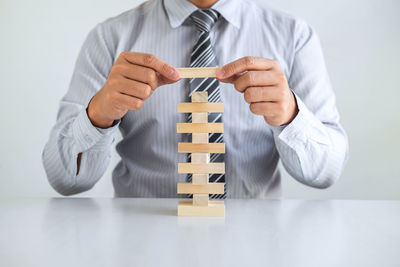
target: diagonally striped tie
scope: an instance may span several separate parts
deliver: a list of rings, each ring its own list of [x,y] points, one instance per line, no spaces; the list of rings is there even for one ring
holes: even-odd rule
[[[199,38],[192,51],[190,67],[206,67],[217,66],[214,51],[210,39],[210,31],[220,16],[218,12],[212,9],[207,9],[203,10],[199,9],[189,16],[199,32]],[[220,95],[220,82],[214,78],[197,78],[189,80],[190,86],[190,97],[192,92],[199,91],[208,91],[208,102],[221,102]],[[219,133],[209,133],[209,142],[223,143],[223,134]],[[225,174],[210,174],[209,182],[225,182]],[[222,114],[218,113],[209,113],[208,118],[209,122],[222,122]],[[222,162],[224,154],[210,154],[210,162]],[[209,199],[222,199],[226,198],[226,186],[224,194],[211,194]],[[191,174],[187,175],[188,182],[191,182],[192,178]],[[188,117],[188,122],[191,122],[191,113]],[[190,161],[191,153],[188,156],[188,161]]]

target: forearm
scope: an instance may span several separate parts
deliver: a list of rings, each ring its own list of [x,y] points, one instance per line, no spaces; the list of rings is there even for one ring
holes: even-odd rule
[[[44,149],[42,156],[43,164],[50,184],[56,191],[63,195],[72,195],[86,191],[93,187],[95,183],[99,180],[104,173],[110,161],[110,150],[113,139],[114,128],[101,131],[91,125],[83,109],[78,115],[63,122],[60,118],[51,132],[49,140]],[[78,155],[80,155],[79,170],[78,169]]]
[[[348,155],[348,143],[346,134],[340,125],[335,123],[323,123],[314,116],[305,106],[301,101],[300,104],[300,112],[290,125],[283,127],[274,128],[275,143],[285,169],[297,180],[307,185],[318,188],[326,188],[330,186],[340,177]]]

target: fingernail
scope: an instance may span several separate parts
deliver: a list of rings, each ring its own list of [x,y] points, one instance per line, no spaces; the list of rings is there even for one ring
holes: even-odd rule
[[[224,78],[226,74],[224,70],[223,69],[219,69],[216,74],[218,76],[216,77]]]
[[[174,79],[178,79],[180,76],[179,72],[174,69],[171,69],[171,78]]]

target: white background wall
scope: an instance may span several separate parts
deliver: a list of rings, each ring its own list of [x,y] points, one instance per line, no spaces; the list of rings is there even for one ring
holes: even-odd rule
[[[285,198],[294,198],[400,199],[400,104],[400,74],[399,70],[400,54],[400,0],[339,0],[331,1],[309,0],[269,0],[272,5],[304,18],[316,29],[321,38],[329,71],[336,91],[343,124],[350,138],[350,158],[342,178],[335,186],[327,190],[319,190],[308,188],[285,176],[283,182]],[[140,0],[84,0],[55,1],[49,0],[0,0],[0,7],[0,146],[0,196],[58,196],[48,185],[41,162],[41,152],[55,119],[59,101],[67,89],[77,55],[84,39],[91,28],[97,23],[136,6]],[[111,165],[107,173],[94,189],[79,196],[112,196]],[[112,166],[119,158],[114,154]]]

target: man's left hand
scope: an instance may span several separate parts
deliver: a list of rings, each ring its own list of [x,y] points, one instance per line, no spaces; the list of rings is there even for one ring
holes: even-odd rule
[[[290,89],[285,75],[280,65],[277,61],[271,60],[265,58],[251,57],[244,57],[222,67],[217,73],[217,79],[223,82],[232,83],[239,92],[244,93],[244,98],[250,105],[250,109],[252,113],[263,116],[267,123],[273,126],[277,126],[289,124],[296,116],[298,112],[296,100],[293,93]]]

